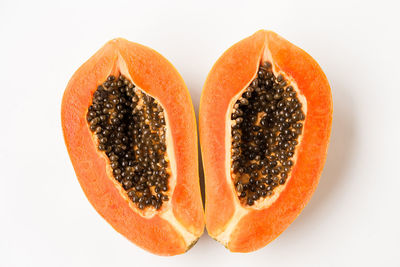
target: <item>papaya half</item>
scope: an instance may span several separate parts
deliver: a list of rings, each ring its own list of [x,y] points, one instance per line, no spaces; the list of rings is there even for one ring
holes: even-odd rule
[[[109,41],[75,72],[68,84],[63,97],[61,110],[62,128],[67,149],[79,182],[87,198],[100,215],[117,231],[145,250],[160,255],[174,255],[183,253],[195,243],[203,232],[204,226],[204,217],[199,184],[198,167],[196,121],[190,96],[183,80],[175,68],[162,56],[150,48],[120,38]]]
[[[327,78],[315,60],[301,49],[271,31],[260,30],[253,35],[233,45],[219,58],[209,73],[202,92],[199,115],[200,141],[205,177],[205,190],[206,194],[205,207],[206,225],[209,235],[234,252],[249,252],[261,248],[279,236],[297,217],[310,199],[318,184],[325,160],[331,131],[332,111],[332,100],[330,87]]]

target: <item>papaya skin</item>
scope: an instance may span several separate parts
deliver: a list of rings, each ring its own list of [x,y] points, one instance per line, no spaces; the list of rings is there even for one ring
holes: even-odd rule
[[[315,60],[301,49],[287,41],[275,33],[270,31],[260,30],[253,35],[237,43],[227,50],[217,61],[211,70],[204,85],[200,103],[199,128],[201,149],[205,176],[206,194],[205,207],[206,225],[209,235],[225,245],[231,252],[249,252],[262,248],[281,234],[296,218],[307,204],[316,188],[325,162],[331,129],[332,117],[332,100],[330,87],[327,78]],[[300,92],[305,97],[307,110],[301,141],[296,150],[297,158],[291,173],[291,177],[277,199],[269,206],[261,209],[257,209],[246,206],[238,207],[235,190],[227,181],[232,177],[227,177],[226,164],[227,147],[224,140],[226,135],[226,116],[230,101],[253,80],[261,62],[266,59],[271,61],[275,70],[280,71],[295,81]],[[230,232],[224,236],[228,228]]]
[[[174,67],[162,56],[150,48],[119,38],[110,41],[105,45],[76,71],[69,82],[63,96],[61,111],[62,126],[66,146],[79,182],[87,198],[100,215],[117,231],[142,248],[157,255],[174,255],[183,253],[193,245],[204,231],[204,217],[199,184],[198,171],[196,122],[194,112],[189,93],[183,80]],[[126,69],[133,83],[150,95],[158,99],[168,116],[168,126],[171,133],[174,150],[174,155],[168,155],[176,164],[176,184],[173,190],[169,206],[175,224],[164,218],[161,213],[170,211],[166,208],[153,216],[146,218],[134,211],[129,205],[128,200],[123,198],[107,172],[108,161],[105,156],[100,155],[86,121],[86,114],[92,100],[92,96],[98,85],[103,83],[109,75],[118,75],[122,68]],[[191,238],[190,242],[182,236],[181,229],[176,228],[176,222],[184,229]]]

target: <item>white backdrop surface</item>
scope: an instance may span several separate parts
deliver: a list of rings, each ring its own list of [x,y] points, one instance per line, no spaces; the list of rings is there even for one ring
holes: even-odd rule
[[[400,149],[400,87],[397,80],[400,76],[400,25],[398,1],[145,1],[2,1],[0,3],[0,112],[1,116],[0,133],[0,266],[238,266],[400,266],[400,176],[397,169]],[[295,222],[278,238],[266,247],[251,254],[232,254],[205,233],[187,254],[170,258],[155,256],[135,246],[113,230],[94,210],[86,199],[77,181],[63,142],[60,121],[60,104],[64,88],[75,70],[108,40],[118,36],[152,47],[171,61],[186,81],[197,113],[202,86],[209,70],[218,57],[230,46],[261,28],[273,30],[308,52],[319,62],[331,84],[334,103],[334,116],[331,143],[325,168],[319,186],[309,204]]]

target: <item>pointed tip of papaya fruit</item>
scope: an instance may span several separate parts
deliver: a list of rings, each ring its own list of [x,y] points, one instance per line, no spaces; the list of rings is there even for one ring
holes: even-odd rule
[[[254,33],[257,34],[263,34],[267,32],[268,32],[268,30],[262,29],[259,30]]]
[[[115,43],[126,42],[128,41],[124,38],[120,37],[117,37],[112,39],[108,42],[111,43]]]
[[[188,247],[186,248],[185,252],[189,251],[198,241],[200,237],[198,237],[198,238],[194,240],[194,241],[190,243]]]
[[[270,37],[271,36],[277,36],[279,35],[275,32],[271,30],[261,29],[259,30],[253,34],[256,35],[262,35]]]
[[[105,45],[105,46],[118,47],[122,44],[125,44],[130,42],[124,38],[120,37],[115,37],[117,38],[114,38],[108,41]]]

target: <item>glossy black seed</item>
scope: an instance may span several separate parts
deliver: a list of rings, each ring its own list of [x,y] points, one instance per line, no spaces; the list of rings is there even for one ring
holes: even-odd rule
[[[133,195],[131,198],[131,199],[134,203],[138,202],[138,198],[139,199],[137,195]]]
[[[250,98],[252,94],[251,91],[246,91],[242,96],[248,99],[249,98]]]
[[[128,180],[125,180],[123,183],[123,185],[125,189],[129,189],[133,186],[132,181]]]
[[[236,187],[237,190],[240,194],[243,190],[243,186],[240,182]]]
[[[117,168],[119,164],[118,161],[112,161],[110,165],[112,168],[112,169],[116,169]]]
[[[270,69],[272,65],[271,64],[271,63],[267,61],[263,63],[262,66],[262,67],[266,69]]]

